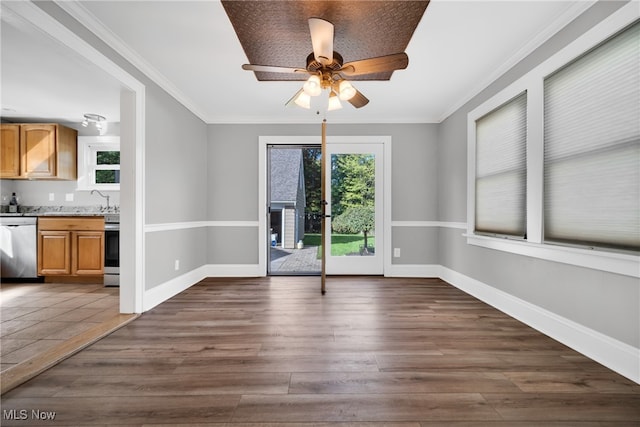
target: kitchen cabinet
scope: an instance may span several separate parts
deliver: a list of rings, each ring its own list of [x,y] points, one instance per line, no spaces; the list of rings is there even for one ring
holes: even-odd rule
[[[20,173],[20,126],[11,124],[2,124],[0,130],[0,178],[14,177],[18,177]]]
[[[38,221],[38,274],[42,276],[93,276],[104,275],[104,217],[40,217]]]
[[[77,130],[57,124],[1,124],[1,134],[2,138],[0,141],[2,158],[0,170],[0,178],[11,179],[44,179],[77,180]]]

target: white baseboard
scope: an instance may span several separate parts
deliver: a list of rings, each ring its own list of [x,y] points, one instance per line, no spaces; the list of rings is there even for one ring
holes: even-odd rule
[[[191,286],[200,281],[208,276],[208,266],[201,266],[201,267],[174,278],[151,289],[145,291],[143,299],[143,311],[147,311],[187,289]]]
[[[208,277],[265,277],[265,269],[258,264],[209,264],[207,267]]]
[[[624,376],[640,384],[640,350],[596,331],[511,295],[441,265],[439,277],[443,280],[514,318],[543,333]]]
[[[147,311],[187,289],[191,286],[208,277],[260,277],[265,275],[259,265],[249,264],[248,265],[238,264],[223,265],[219,264],[208,264],[200,267],[161,284],[149,290],[145,291],[143,302],[143,311]]]
[[[385,277],[440,277],[441,265],[431,265],[409,264],[392,264],[386,267],[385,272]]]

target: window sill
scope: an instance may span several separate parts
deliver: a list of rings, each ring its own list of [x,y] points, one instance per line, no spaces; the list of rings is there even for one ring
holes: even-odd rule
[[[464,234],[467,239],[467,243],[476,246],[557,262],[594,269],[634,277],[640,277],[640,256],[601,251],[543,244],[471,234]]]

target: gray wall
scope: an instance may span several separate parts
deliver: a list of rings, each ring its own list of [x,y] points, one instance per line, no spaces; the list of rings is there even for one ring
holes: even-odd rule
[[[206,125],[168,94],[156,86],[148,86],[146,92],[146,115],[147,119],[145,157],[145,224],[185,223],[205,220],[207,215],[207,181],[208,171],[207,158],[203,155],[207,150],[207,140]],[[176,277],[206,264],[207,242],[207,235],[203,228],[160,231],[145,234],[146,262],[146,289],[150,289]],[[178,270],[174,268],[176,259],[180,266]]]
[[[640,347],[640,289],[637,279],[629,277],[467,245],[461,230],[441,229],[438,242],[439,264],[463,274],[635,347]],[[620,7],[623,3],[599,2],[493,84],[440,124],[439,132],[438,171],[438,212],[440,221],[466,221],[466,119],[468,112],[554,53]]]
[[[213,124],[208,126],[208,158],[209,170],[207,190],[208,194],[208,221],[258,221],[258,196],[259,192],[258,161],[258,144],[260,136],[320,136],[321,124],[316,125],[249,125]],[[437,217],[437,124],[373,124],[349,125],[328,123],[327,136],[391,135],[392,139],[392,221],[435,221]],[[267,236],[258,236],[257,229],[251,231],[238,227],[222,230],[227,227],[214,227],[209,233],[209,264],[256,264],[258,257],[258,245],[267,244]],[[402,257],[393,259],[394,264],[432,264],[436,262],[437,233],[425,233],[419,236],[394,227],[392,239],[394,247],[405,247]]]
[[[146,115],[147,119],[145,157],[145,197],[146,201],[145,222],[149,224],[195,221],[201,221],[207,219],[207,182],[208,170],[207,157],[202,154],[207,152],[207,138],[206,125],[168,94],[154,85],[146,90]]]

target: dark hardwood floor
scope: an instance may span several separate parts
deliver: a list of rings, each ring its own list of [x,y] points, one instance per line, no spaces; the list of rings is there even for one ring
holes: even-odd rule
[[[327,278],[327,295],[320,296],[318,277],[273,277],[253,279],[206,279],[30,381],[2,396],[2,426],[53,425],[59,426],[110,425],[145,426],[158,425],[360,427],[389,426],[640,426],[640,386],[437,279],[389,279],[373,277]]]

